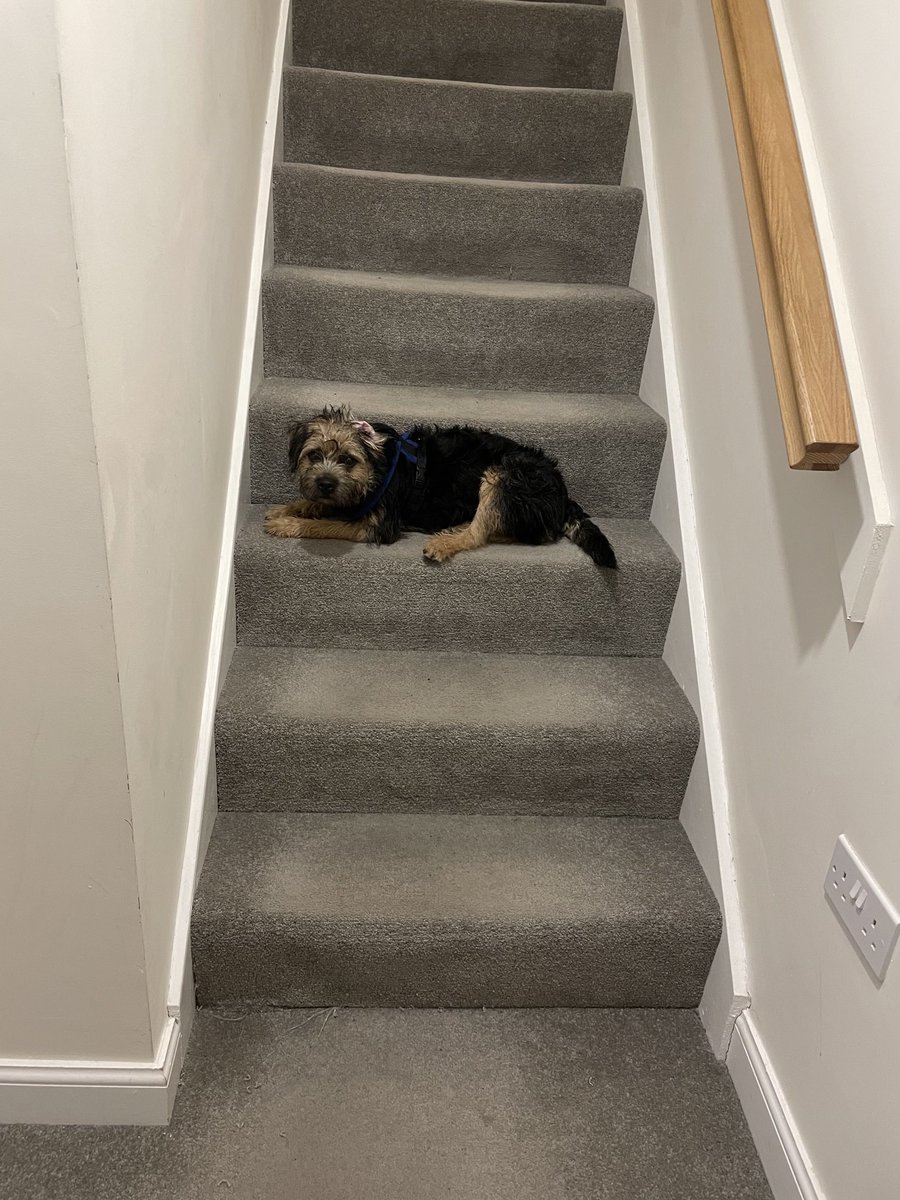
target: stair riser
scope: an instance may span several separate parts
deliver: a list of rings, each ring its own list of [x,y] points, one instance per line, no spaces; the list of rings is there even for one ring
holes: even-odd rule
[[[461,403],[461,415],[430,410],[425,397],[416,412],[415,405],[392,406],[383,402],[377,392],[367,403],[366,396],[354,397],[354,407],[365,419],[384,421],[400,430],[419,420],[481,424],[528,444],[538,445],[558,459],[571,494],[588,511],[608,516],[642,518],[649,516],[665,435],[664,423],[645,419],[641,410],[639,419],[630,419],[627,412],[608,413],[598,397],[596,420],[584,418],[577,422],[554,419],[553,398],[548,399],[546,418],[539,422],[489,419]],[[322,404],[256,401],[250,411],[250,456],[251,498],[253,503],[287,502],[297,498],[297,488],[286,463],[289,426],[320,408]],[[338,403],[347,395],[336,389],[330,402]]]
[[[339,273],[324,278],[287,269],[270,273],[264,285],[265,371],[270,375],[367,382],[575,392],[637,392],[653,315],[652,300],[636,292],[617,290],[599,294],[588,290],[570,295],[488,293],[478,286],[441,289],[394,286],[373,276],[343,279]]]
[[[275,253],[277,262],[333,268],[568,282],[628,284],[642,203],[640,193],[634,189],[578,185],[532,185],[344,171],[339,169],[286,164],[276,167],[274,178]]]
[[[675,930],[666,931],[653,924],[619,931],[592,924],[560,930],[536,925],[526,932],[489,926],[426,923],[413,927],[371,923],[363,926],[290,921],[275,915],[236,931],[230,921],[218,923],[211,919],[195,924],[192,950],[199,1005],[247,1004],[251,1006],[318,1007],[341,1006],[454,1008],[459,1007],[696,1007],[702,995],[709,963],[707,940],[698,953],[681,942]]]
[[[518,88],[337,73],[289,67],[284,80],[284,156],[287,161],[387,171],[488,178],[619,184],[632,104],[626,93]]]
[[[520,85],[609,89],[613,86],[622,15],[619,9],[585,5],[524,6],[499,0],[429,0],[427,37],[422,35],[422,0],[306,0],[294,8],[293,39],[295,65],[388,75]]]
[[[261,515],[257,510],[236,546],[235,575],[238,640],[243,645],[347,649],[466,650],[540,654],[661,655],[680,574],[677,560],[661,548],[629,559],[629,548],[619,545],[620,571],[599,570],[579,550],[565,542],[549,554],[545,549],[502,545],[462,555],[442,567],[422,562],[423,537],[409,534],[393,547],[352,546],[346,543],[287,540],[268,537],[261,530]],[[618,539],[608,526],[614,546]]]

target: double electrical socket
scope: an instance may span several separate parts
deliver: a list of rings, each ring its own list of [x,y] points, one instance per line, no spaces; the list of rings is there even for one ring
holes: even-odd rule
[[[900,928],[900,918],[894,908],[884,895],[845,837],[841,835],[838,839],[824,882],[825,895],[836,912],[867,965],[878,980],[883,980]]]

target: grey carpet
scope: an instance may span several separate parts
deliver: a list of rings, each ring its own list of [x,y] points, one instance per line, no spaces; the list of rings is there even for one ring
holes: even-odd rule
[[[673,820],[385,814],[220,813],[196,896],[192,928],[192,950],[200,1003],[303,1006],[330,1005],[449,1007],[588,1006],[686,1007],[698,1004],[721,927],[720,913],[681,826]]]
[[[295,6],[293,25],[294,64],[347,71],[505,84],[607,89],[613,86],[622,20],[621,10],[580,4],[528,5],[501,0],[428,0],[427,22],[423,22],[422,0],[305,0]]]
[[[354,170],[285,162],[276,166],[274,177],[274,230],[277,262],[333,268],[572,282],[628,284],[643,200],[637,189],[598,184],[535,183]]]
[[[453,650],[550,654],[660,655],[680,577],[680,564],[649,522],[604,519],[602,524],[620,559],[617,572],[599,569],[566,539],[548,546],[492,545],[438,565],[423,560],[424,535],[407,533],[396,544],[379,547],[357,543],[272,538],[263,531],[263,507],[253,507],[235,545],[235,577],[239,644],[343,648]]]
[[[632,392],[638,389],[654,311],[652,298],[632,289],[613,286],[447,278],[281,266],[269,272],[263,286],[264,357],[266,374],[319,379],[561,392]]]
[[[286,160],[374,170],[419,172],[429,174],[570,182],[619,183],[632,105],[629,94],[591,90],[536,88],[404,78],[289,67],[284,78],[284,152]]]
[[[283,502],[298,498],[296,485],[288,470],[287,447],[290,425],[330,405],[347,405],[360,417],[382,420],[402,430],[418,422],[461,423],[490,428],[529,444],[539,445],[558,459],[571,493],[586,510],[609,517],[649,518],[666,432],[665,422],[634,395],[561,395],[541,393],[475,391],[467,389],[409,387],[282,378],[265,380],[252,399],[250,418],[250,482],[252,502]]]
[[[719,909],[676,816],[698,742],[697,720],[660,659],[680,575],[679,563],[647,520],[666,431],[637,395],[654,312],[652,299],[627,287],[642,197],[619,186],[632,100],[610,91],[621,13],[598,6],[503,0],[311,0],[294,12],[298,65],[284,72],[285,164],[275,172],[275,266],[263,284],[264,372],[250,418],[251,506],[235,551],[238,647],[216,716],[220,810],[196,899],[191,945],[200,1000],[233,1009],[203,1018],[183,1102],[185,1186],[237,1195],[388,1198],[702,1200],[767,1194],[724,1076],[712,1062],[692,1014],[623,1010],[696,1006],[721,932]],[[418,533],[390,547],[273,540],[262,531],[263,504],[292,497],[285,461],[288,424],[329,402],[402,426],[424,420],[484,424],[557,454],[575,498],[598,515],[622,562],[619,573],[598,571],[574,546],[491,546],[439,568],[423,563]],[[325,1026],[298,1011],[260,1017],[254,1009],[351,1005]],[[199,1108],[214,1114],[211,1142],[193,1126],[191,1079]],[[222,1101],[223,1066],[235,1062],[244,1084]],[[162,1168],[148,1165],[128,1179],[160,1181]],[[377,1011],[383,1004],[435,1012]]]
[[[515,814],[677,817],[697,745],[697,723],[690,705],[660,660],[397,651],[256,649],[243,647],[236,652],[218,710],[216,734],[219,806],[224,810]]]
[[[270,1012],[228,1021],[200,1012],[171,1129],[8,1127],[0,1131],[0,1192],[11,1200],[724,1200],[771,1200],[729,1078],[712,1058],[695,1014],[669,1011],[343,1011],[309,1020],[295,1012]]]

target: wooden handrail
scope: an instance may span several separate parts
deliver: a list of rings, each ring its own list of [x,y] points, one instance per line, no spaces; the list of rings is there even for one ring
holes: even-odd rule
[[[767,0],[712,0],[756,261],[789,463],[793,469],[835,470],[859,444],[806,183]]]

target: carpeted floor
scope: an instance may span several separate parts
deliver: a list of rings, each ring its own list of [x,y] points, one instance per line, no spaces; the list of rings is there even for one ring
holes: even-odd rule
[[[173,1122],[169,1129],[22,1127],[0,1128],[0,1196],[13,1200],[771,1200],[727,1073],[712,1057],[695,1013],[670,1010],[369,1010],[282,1010],[245,1015],[199,1013]]]

